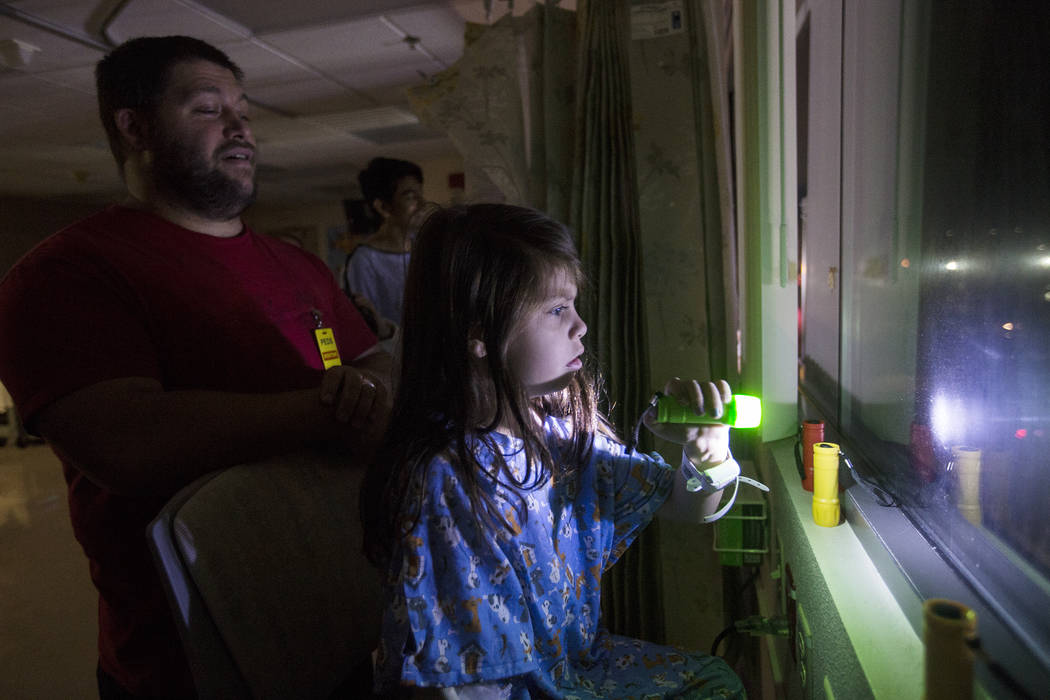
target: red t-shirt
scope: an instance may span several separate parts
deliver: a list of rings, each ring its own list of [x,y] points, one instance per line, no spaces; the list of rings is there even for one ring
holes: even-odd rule
[[[154,377],[166,388],[266,393],[317,387],[323,372],[314,332],[318,319],[332,330],[344,363],[375,345],[376,339],[320,259],[286,243],[250,231],[225,239],[189,231],[145,212],[114,206],[55,234],[26,254],[0,283],[0,375],[30,431],[40,409],[75,390],[106,380],[127,377]],[[169,497],[142,500],[114,494],[87,479],[72,460],[59,453],[64,465],[73,530],[89,559],[92,578],[100,593],[100,660],[102,667],[134,694],[181,697],[193,692],[188,669],[146,542],[145,528]]]

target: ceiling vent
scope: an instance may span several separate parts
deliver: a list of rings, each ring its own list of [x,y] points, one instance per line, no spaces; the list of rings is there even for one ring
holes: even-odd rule
[[[309,116],[310,121],[327,127],[355,135],[388,129],[415,125],[419,124],[419,119],[408,111],[392,106],[388,106],[369,109]]]
[[[398,143],[440,138],[442,134],[426,127],[421,124],[410,124],[356,132],[355,136],[375,144],[385,145]]]

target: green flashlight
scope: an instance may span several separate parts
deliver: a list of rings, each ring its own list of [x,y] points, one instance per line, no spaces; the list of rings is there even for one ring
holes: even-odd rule
[[[696,415],[692,408],[681,405],[673,396],[660,396],[657,403],[657,421],[668,423],[709,424],[724,424],[734,428],[753,428],[759,426],[761,422],[761,402],[758,397],[740,394],[735,394],[724,407],[723,415],[717,419],[707,415]]]

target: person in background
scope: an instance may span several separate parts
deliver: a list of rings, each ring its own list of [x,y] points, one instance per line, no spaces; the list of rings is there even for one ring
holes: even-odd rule
[[[422,187],[423,175],[419,166],[407,161],[388,158],[374,158],[358,176],[364,199],[382,219],[378,230],[355,248],[347,257],[344,267],[344,289],[351,298],[365,297],[382,317],[400,326],[404,282],[410,258],[414,217],[423,205]]]
[[[582,270],[567,228],[538,212],[508,205],[479,204],[433,213],[417,236],[407,283],[402,342],[403,358],[390,426],[360,494],[365,551],[385,575],[388,598],[376,663],[376,691],[392,693],[401,688],[454,688],[462,700],[550,698],[744,698],[741,682],[721,658],[608,634],[600,622],[602,576],[675,491],[693,497],[692,508],[713,513],[722,492],[686,494],[684,477],[657,454],[643,455],[624,448],[596,408],[596,384],[587,368],[584,339],[588,327],[574,309]],[[703,469],[730,461],[728,425],[689,426],[655,422],[652,410],[644,414],[647,427],[665,439],[683,445],[683,458]],[[663,389],[699,414],[719,417],[732,394],[727,383],[674,380]]]
[[[256,146],[240,69],[219,49],[191,37],[134,38],[111,51],[95,67],[100,115],[127,192],[126,200],[57,232],[26,254],[0,282],[0,374],[29,430],[46,439],[64,466],[73,531],[89,559],[91,577],[99,592],[99,689],[101,698],[195,698],[191,674],[145,539],[146,526],[179,489],[207,472],[309,446],[338,446],[358,461],[369,457],[388,420],[390,360],[320,259],[282,241],[254,233],[240,217],[256,196]]]

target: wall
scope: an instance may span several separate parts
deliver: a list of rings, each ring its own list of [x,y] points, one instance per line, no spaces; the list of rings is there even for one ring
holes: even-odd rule
[[[0,271],[0,276],[4,275],[23,254],[50,234],[99,209],[105,203],[83,202],[60,202],[22,198],[0,197]]]

